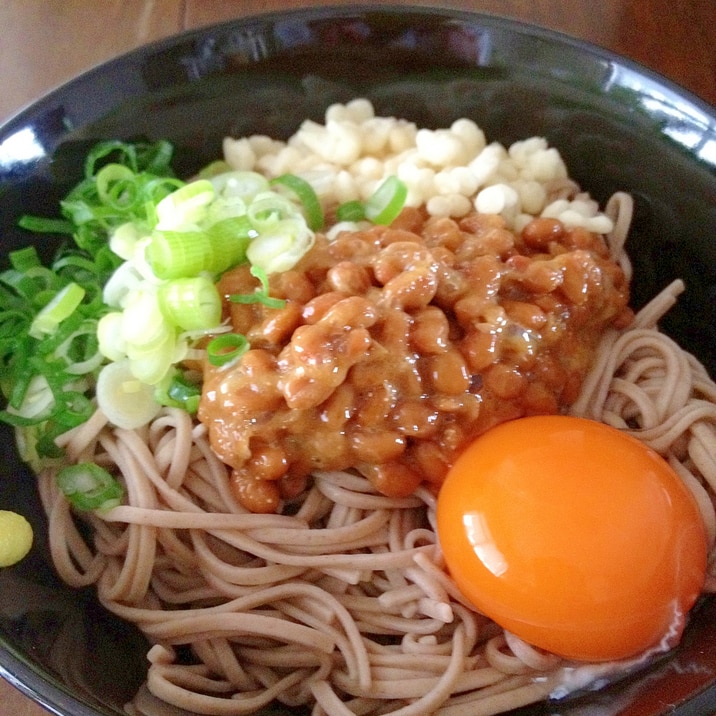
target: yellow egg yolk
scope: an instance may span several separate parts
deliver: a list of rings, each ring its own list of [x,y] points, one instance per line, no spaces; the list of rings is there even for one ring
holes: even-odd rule
[[[638,440],[611,427],[585,419],[561,416],[523,418],[500,425],[479,437],[460,455],[442,485],[437,504],[437,532],[449,572],[466,598],[481,612],[526,642],[566,658],[589,661],[605,661],[632,657],[660,644],[664,649],[678,643],[688,614],[704,585],[707,556],[707,534],[694,498],[668,463]]]

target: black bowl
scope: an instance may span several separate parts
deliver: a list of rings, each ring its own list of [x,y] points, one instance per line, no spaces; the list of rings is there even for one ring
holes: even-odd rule
[[[540,134],[560,150],[574,178],[602,202],[615,190],[629,190],[636,198],[636,215],[629,247],[636,268],[632,302],[637,308],[675,277],[685,278],[688,291],[662,325],[716,375],[716,110],[673,84],[631,62],[558,34],[500,18],[440,9],[370,6],[288,11],[240,20],[185,33],[143,48],[97,67],[41,99],[0,127],[0,231],[4,253],[32,240],[15,226],[21,213],[55,215],[58,199],[79,179],[84,153],[99,138],[168,138],[178,146],[178,171],[186,174],[220,155],[222,138],[259,132],[286,139],[305,117],[320,121],[328,104],[361,96],[371,98],[379,114],[402,116],[424,126],[446,126],[461,115],[475,119],[491,139],[505,143]],[[146,642],[136,631],[103,611],[90,591],[79,593],[64,586],[55,575],[48,554],[44,522],[31,475],[16,456],[11,433],[3,425],[0,506],[29,515],[36,533],[35,547],[26,560],[0,572],[0,672],[23,691],[57,714],[83,716],[118,714],[144,680]],[[648,670],[604,689],[571,699],[522,709],[521,714],[607,715],[712,714],[716,698],[716,603],[708,600],[697,610],[680,647]],[[38,245],[46,257],[54,248],[47,240]]]

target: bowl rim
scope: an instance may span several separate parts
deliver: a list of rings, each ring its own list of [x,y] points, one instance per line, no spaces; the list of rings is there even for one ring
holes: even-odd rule
[[[254,11],[228,19],[182,30],[122,52],[98,62],[50,88],[13,111],[0,122],[0,144],[22,125],[37,116],[69,90],[102,75],[109,67],[132,63],[136,58],[240,27],[262,24],[270,25],[281,19],[327,20],[383,14],[407,17],[438,15],[447,20],[479,25],[565,46],[612,64],[623,67],[647,79],[667,95],[687,103],[705,116],[708,123],[716,132],[716,107],[699,95],[670,78],[638,61],[589,40],[580,38],[563,31],[503,14],[462,8],[439,2],[408,5],[382,2],[372,3],[365,2],[357,4],[317,4],[266,11]],[[113,713],[100,706],[92,706],[77,697],[58,679],[36,667],[31,660],[25,658],[0,635],[0,676],[26,696],[57,716],[94,716]],[[716,701],[716,674],[712,682],[690,696],[689,700],[673,706],[672,716],[704,716]],[[129,90],[126,98],[142,96],[144,91]],[[108,108],[103,106],[99,116]]]

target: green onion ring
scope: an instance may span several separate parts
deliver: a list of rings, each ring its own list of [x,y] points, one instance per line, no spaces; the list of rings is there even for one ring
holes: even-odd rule
[[[247,351],[250,345],[248,340],[244,335],[235,333],[227,333],[216,337],[207,345],[207,354],[210,364],[218,367],[223,366],[237,359]]]
[[[119,505],[124,492],[122,485],[105,469],[93,463],[81,463],[64,467],[57,475],[57,485],[71,504],[78,509],[86,511],[95,510],[106,510]]]
[[[355,222],[365,220],[366,217],[364,204],[358,200],[352,200],[339,205],[336,210],[336,219],[339,221],[346,221]]]
[[[271,180],[270,184],[280,184],[290,189],[299,199],[306,213],[306,219],[309,226],[313,231],[317,231],[323,227],[324,223],[324,216],[320,201],[315,191],[309,182],[294,174],[284,174]]]
[[[407,185],[396,176],[392,175],[385,180],[365,202],[365,215],[373,224],[390,225],[400,213],[404,206],[407,195]]]

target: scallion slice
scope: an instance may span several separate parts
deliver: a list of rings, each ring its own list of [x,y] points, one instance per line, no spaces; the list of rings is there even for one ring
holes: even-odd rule
[[[225,160],[217,160],[212,162],[200,169],[197,175],[199,178],[206,179],[210,179],[218,175],[231,171],[230,165]]]
[[[208,270],[208,263],[213,260],[213,254],[210,238],[204,231],[155,231],[146,249],[146,257],[152,270],[157,277],[163,280],[168,280],[195,275],[204,270]]]
[[[13,391],[9,397],[9,408],[3,412],[3,420],[12,425],[29,425],[36,424],[45,420],[50,416],[54,408],[54,394],[45,375],[35,374],[30,370],[24,370],[19,373],[13,387]]]
[[[173,324],[184,330],[192,330],[210,328],[219,324],[221,319],[221,298],[213,281],[203,275],[198,277],[182,278],[166,282],[159,287],[158,292],[159,305],[165,317]]]
[[[250,269],[250,273],[261,282],[261,287],[256,289],[253,294],[233,294],[228,297],[230,302],[242,304],[249,304],[260,303],[270,308],[274,308],[279,309],[285,307],[287,301],[269,295],[268,277],[265,270],[257,265],[252,265]]]
[[[124,489],[120,482],[105,469],[93,463],[80,463],[65,467],[58,472],[57,477],[58,486],[67,499],[75,508],[85,511],[100,510],[104,511],[120,505],[124,493]]]
[[[42,265],[35,246],[29,246],[22,249],[16,250],[9,253],[9,258],[12,268],[21,273],[40,265]]]
[[[99,350],[97,332],[97,321],[85,319],[60,343],[53,349],[52,356],[56,359],[62,359],[66,364],[66,372],[71,375],[84,375],[96,371],[103,362],[104,358]]]
[[[236,360],[248,350],[250,346],[249,342],[245,336],[235,333],[226,333],[212,339],[207,347],[207,356],[210,364],[218,367],[226,365]]]
[[[154,231],[146,250],[146,257],[155,275],[162,280],[168,280],[195,276],[205,271],[211,274],[218,274],[244,260],[250,237],[232,232],[230,227],[213,228],[209,231],[192,230],[188,231]]]
[[[246,251],[247,257],[252,265],[259,267],[268,274],[284,272],[293,268],[315,243],[315,234],[307,225],[304,218],[300,214],[293,217],[281,220],[264,231],[250,243]]]
[[[101,202],[115,210],[120,211],[132,210],[137,204],[140,198],[140,191],[135,173],[131,168],[121,164],[112,163],[104,166],[97,174],[95,180],[98,197]]]
[[[317,195],[310,183],[301,177],[294,174],[284,174],[271,180],[272,185],[278,184],[287,187],[297,196],[303,207],[308,225],[312,230],[317,231],[323,227],[324,223],[324,216],[322,207]]]
[[[366,216],[364,204],[358,200],[352,200],[339,205],[336,210],[336,219],[340,222],[356,222],[365,220]]]
[[[180,230],[184,227],[200,224],[206,214],[208,205],[214,200],[216,194],[213,184],[207,179],[199,179],[183,186],[164,197],[155,207],[158,221],[158,229],[173,229]]]
[[[69,283],[36,315],[29,329],[29,335],[39,340],[44,335],[51,334],[56,331],[60,323],[70,316],[78,307],[85,295],[85,290],[76,283]]]
[[[256,233],[251,224],[246,216],[247,208],[246,202],[239,196],[228,196],[220,195],[209,205],[204,224],[210,228],[226,220],[242,219],[248,227],[241,232],[252,231]]]
[[[183,374],[178,372],[171,378],[167,391],[167,398],[175,405],[185,410],[191,414],[196,414],[201,396],[201,385],[191,381]]]
[[[256,172],[236,170],[219,174],[210,178],[210,180],[215,188],[216,192],[221,196],[227,198],[238,197],[247,205],[252,202],[257,195],[269,190],[269,182],[264,176]]]
[[[110,363],[104,366],[98,376],[96,391],[98,406],[111,422],[121,428],[128,429],[135,429],[145,425],[156,416],[160,409],[160,405],[155,400],[153,387],[136,378],[133,373],[129,361],[125,359],[120,361]]]
[[[64,428],[58,432],[64,432],[85,422],[89,419],[94,412],[95,408],[91,400],[85,395],[78,391],[65,390],[57,396],[60,409],[53,415],[53,421],[58,425]]]
[[[365,202],[365,217],[375,224],[388,225],[394,221],[403,209],[407,196],[407,185],[396,176],[392,175],[385,180]]]
[[[245,215],[222,218],[214,223],[206,230],[215,253],[215,266],[219,266],[216,274],[246,261],[246,251],[251,240],[257,236],[257,232],[253,228]],[[224,257],[219,260],[219,256]]]
[[[71,222],[61,219],[48,218],[30,215],[23,215],[18,221],[18,226],[24,229],[37,233],[45,233],[72,234],[73,227]]]
[[[301,215],[298,209],[289,199],[274,192],[266,192],[256,196],[252,202],[247,206],[247,215],[253,227],[260,235],[274,228],[277,224]]]
[[[242,304],[251,304],[260,303],[269,308],[282,309],[286,303],[284,299],[274,298],[258,290],[256,292],[252,294],[233,294],[229,296],[230,302]]]

